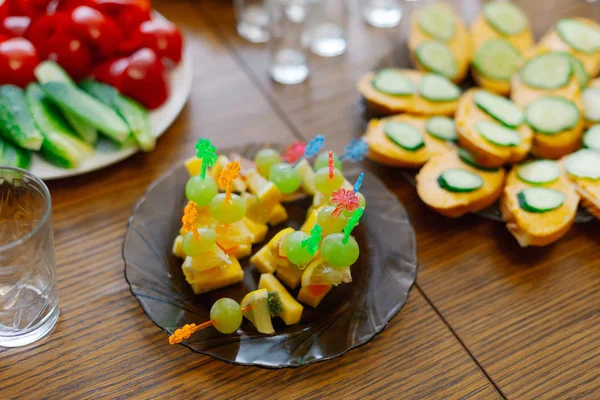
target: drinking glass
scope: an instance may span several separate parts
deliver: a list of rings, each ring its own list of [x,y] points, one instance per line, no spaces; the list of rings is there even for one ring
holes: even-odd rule
[[[34,342],[49,333],[56,323],[59,315],[53,233],[51,222],[51,199],[48,189],[41,180],[22,169],[7,167],[0,167],[0,347],[14,347],[21,346]]]
[[[344,53],[347,45],[346,40],[346,35],[348,15],[348,9],[347,2],[350,0],[321,0],[316,6],[317,10],[314,16],[309,33],[310,49],[312,53],[325,57],[331,57],[340,55]]]
[[[361,12],[364,20],[370,25],[381,28],[387,28],[397,26],[401,20],[402,14],[402,8],[398,0],[360,0]]]
[[[270,36],[268,26],[268,15],[262,0],[234,0],[235,13],[237,22],[237,33],[243,38],[254,43],[263,43],[268,41]]]
[[[314,17],[318,0],[267,0],[271,40],[269,42],[269,53],[270,57],[269,72],[272,79],[283,84],[295,84],[303,82],[309,75],[307,44],[305,38],[310,35],[309,29]]]

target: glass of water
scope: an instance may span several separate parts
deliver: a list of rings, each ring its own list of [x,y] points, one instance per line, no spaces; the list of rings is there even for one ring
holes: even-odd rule
[[[317,9],[318,0],[267,0],[270,30],[269,53],[270,58],[269,73],[272,79],[283,84],[295,84],[303,82],[309,75],[308,58],[308,44],[306,39],[310,34],[309,30]]]
[[[237,24],[237,33],[243,38],[254,43],[263,43],[268,41],[270,36],[268,26],[268,15],[262,0],[234,0],[234,5]]]
[[[26,345],[41,338],[50,332],[56,323],[59,315],[53,232],[51,221],[51,199],[48,189],[42,181],[23,169],[6,167],[0,167],[0,347],[14,347]]]
[[[348,16],[348,0],[320,0],[316,6],[317,8],[309,32],[310,49],[312,53],[325,57],[331,57],[340,55],[344,53],[347,45],[346,40],[346,35]]]
[[[402,14],[402,7],[399,0],[360,0],[361,13],[365,21],[372,26],[382,28],[388,28],[397,26],[401,20]]]

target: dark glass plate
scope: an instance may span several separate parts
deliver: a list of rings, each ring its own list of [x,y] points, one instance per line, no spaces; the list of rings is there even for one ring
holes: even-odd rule
[[[224,336],[211,327],[196,333],[182,343],[191,350],[231,363],[272,368],[293,367],[334,358],[369,341],[400,311],[415,280],[417,267],[415,234],[404,208],[377,177],[367,172],[361,192],[365,195],[368,205],[360,224],[354,232],[361,249],[360,259],[352,267],[353,282],[335,287],[326,297],[317,310],[306,306],[300,324],[287,326],[279,319],[274,319],[275,334],[271,336],[259,334],[246,319],[237,333]],[[130,221],[124,244],[125,275],[133,295],[138,299],[149,319],[169,335],[177,328],[188,323],[200,323],[208,320],[210,308],[218,298],[230,297],[239,302],[245,294],[257,288],[259,274],[246,257],[241,263],[245,271],[244,282],[206,294],[195,295],[185,280],[181,270],[181,261],[171,254],[172,242],[180,228],[181,213],[186,202],[184,188],[188,175],[183,165],[166,174],[151,186],[136,206]],[[286,205],[290,218],[286,223],[270,229],[267,240],[284,226],[301,227],[311,200],[307,198]],[[259,146],[247,146],[239,152],[251,158]],[[355,179],[358,174],[346,173],[349,180]],[[257,251],[263,244],[256,244],[252,250]]]

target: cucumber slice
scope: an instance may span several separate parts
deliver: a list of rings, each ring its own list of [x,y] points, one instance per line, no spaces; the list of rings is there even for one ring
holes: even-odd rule
[[[0,87],[0,134],[7,140],[22,148],[33,150],[39,150],[44,139],[34,122],[33,118],[28,108],[25,100],[24,91],[19,87],[12,85],[4,85]]]
[[[595,180],[600,179],[600,152],[587,149],[581,149],[567,157],[564,164],[566,171],[570,174],[580,178],[585,178]]]
[[[556,32],[567,45],[578,51],[588,54],[592,54],[600,50],[600,31],[582,22],[575,19],[560,19],[556,25]]]
[[[473,65],[475,69],[480,75],[501,81],[509,81],[516,69],[520,58],[520,53],[511,43],[504,39],[493,39],[486,42],[481,46],[474,58]]]
[[[589,87],[582,91],[582,97],[584,108],[584,115],[586,120],[592,122],[600,122],[600,88]]]
[[[590,77],[585,68],[582,62],[571,54],[567,52],[560,52],[569,58],[574,75],[578,83],[581,88],[585,88],[589,81]]]
[[[483,15],[487,22],[496,30],[500,33],[506,35],[515,35],[523,31],[528,26],[527,18],[521,9],[509,2],[497,1],[493,1],[486,4],[483,8]]]
[[[479,176],[469,171],[457,168],[451,168],[444,171],[437,179],[438,183],[441,188],[451,192],[471,192],[482,187],[484,183],[483,179]]]
[[[560,167],[557,162],[550,160],[534,160],[520,165],[517,169],[517,176],[524,182],[532,184],[544,184],[556,181],[560,175]]]
[[[511,147],[518,146],[521,141],[521,136],[517,131],[504,127],[498,123],[487,121],[478,121],[475,126],[476,130],[489,142],[498,146]]]
[[[550,135],[556,134],[572,128],[579,122],[580,117],[580,113],[576,105],[570,101],[560,97],[547,96],[539,99],[531,103],[526,107],[525,116],[527,123],[537,132]]]
[[[439,139],[447,141],[457,141],[458,137],[456,132],[455,123],[453,119],[447,117],[439,116],[434,116],[427,120],[425,128],[428,133],[433,136]]]
[[[519,72],[521,80],[527,85],[536,88],[550,90],[560,88],[568,84],[573,73],[572,65],[569,58],[561,53],[546,53],[537,56],[528,61]]]
[[[556,190],[540,187],[532,187],[520,191],[517,195],[520,207],[525,211],[533,213],[544,213],[559,208],[563,204],[567,197],[561,192]]]
[[[150,151],[154,149],[156,143],[156,139],[153,134],[147,109],[134,100],[119,93],[114,87],[92,80],[85,80],[80,83],[80,87],[88,93],[116,111],[125,121],[129,126],[137,143],[142,150],[146,151]]]
[[[395,121],[389,121],[384,126],[384,132],[389,139],[397,145],[408,151],[415,151],[425,146],[422,134],[418,129],[407,123]]]
[[[454,78],[457,73],[457,66],[453,56],[449,48],[443,43],[435,41],[426,41],[417,47],[415,52],[417,60],[425,69],[442,75],[450,79]]]
[[[451,81],[442,76],[434,74],[426,74],[421,80],[418,87],[419,93],[425,99],[436,102],[449,101],[457,100],[461,94],[461,89]]]
[[[371,83],[376,90],[385,94],[393,96],[405,96],[414,94],[416,90],[413,82],[397,71],[392,69],[383,69],[376,74]]]
[[[594,125],[584,134],[583,139],[583,146],[590,149],[600,151],[600,125]]]
[[[0,165],[5,166],[16,167],[24,169],[29,169],[31,162],[31,155],[30,151],[20,148],[5,140],[0,137]]]
[[[498,168],[492,168],[480,166],[476,161],[474,156],[467,150],[463,148],[459,148],[458,150],[458,154],[461,160],[467,164],[468,164],[476,168],[485,171],[492,172],[496,172],[500,169]]]
[[[34,69],[34,74],[40,84],[51,82],[62,82],[75,86],[75,82],[70,77],[63,68],[53,61],[43,61]],[[92,145],[96,143],[98,138],[98,133],[96,129],[77,116],[68,112],[62,110],[65,118],[77,134],[84,140]]]
[[[474,94],[473,99],[476,105],[497,121],[511,128],[516,128],[522,124],[524,120],[524,114],[516,105],[509,100],[501,96],[483,90],[479,90]]]
[[[427,7],[421,11],[418,19],[419,27],[426,33],[434,38],[445,42],[453,38],[455,34],[455,25],[454,16],[445,7],[438,5],[432,5]]]
[[[69,113],[76,115],[89,124],[93,126],[113,140],[119,143],[124,143],[129,136],[131,132],[128,126],[116,112],[77,87],[65,83],[55,82],[50,82],[42,85],[43,90],[53,103]]]
[[[38,84],[30,84],[27,88],[26,95],[27,102],[36,124],[44,136],[44,140],[41,149],[41,155],[49,161],[62,167],[67,168],[76,168],[84,158],[93,153],[94,149],[88,144],[77,137],[60,113],[53,105],[46,96],[45,93]]]

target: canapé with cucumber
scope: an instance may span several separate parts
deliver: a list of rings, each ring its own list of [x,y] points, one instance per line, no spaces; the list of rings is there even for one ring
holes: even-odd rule
[[[455,82],[461,82],[468,72],[472,54],[469,34],[464,24],[460,18],[448,4],[439,2],[413,12],[411,16],[408,43],[408,47],[412,61],[419,69],[439,74]]]
[[[600,126],[596,126],[598,127],[587,132],[584,138],[584,145],[589,148],[582,149],[563,158],[560,162],[568,176],[575,185],[577,191],[581,197],[581,205],[592,215],[600,220]]]
[[[488,167],[499,167],[508,163],[515,163],[524,159],[528,155],[532,145],[533,133],[525,121],[525,117],[522,110],[506,98],[478,88],[469,89],[461,98],[456,116],[457,133],[460,144],[473,154],[479,164]]]
[[[600,78],[597,78],[590,81],[587,87],[582,90],[581,95],[583,106],[584,121],[587,128],[597,124],[600,124]]]

